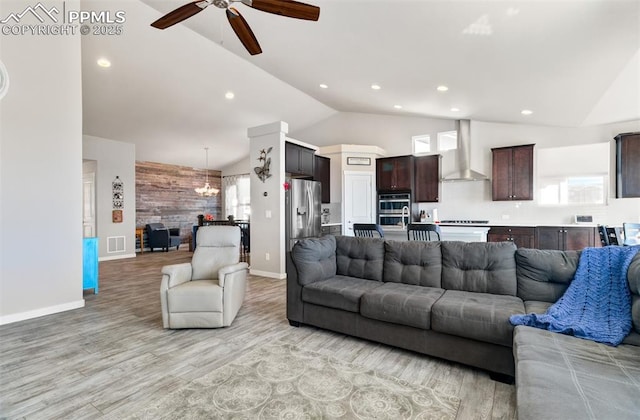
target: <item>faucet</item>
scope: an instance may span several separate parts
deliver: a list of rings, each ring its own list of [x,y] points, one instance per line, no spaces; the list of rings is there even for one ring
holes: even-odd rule
[[[409,219],[410,215],[409,209],[408,206],[403,206],[401,216],[401,220],[402,230],[404,230],[406,229],[405,220],[405,210],[406,212],[407,220]]]

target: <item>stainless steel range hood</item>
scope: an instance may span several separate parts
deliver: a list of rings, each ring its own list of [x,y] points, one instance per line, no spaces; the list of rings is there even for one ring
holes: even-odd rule
[[[457,171],[447,175],[442,178],[442,182],[471,181],[479,181],[488,180],[487,176],[471,169],[470,164],[470,120],[456,120],[457,140],[457,151],[456,149],[458,164]]]

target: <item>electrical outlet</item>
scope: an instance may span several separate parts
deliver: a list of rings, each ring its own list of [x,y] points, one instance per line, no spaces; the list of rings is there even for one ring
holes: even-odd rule
[[[272,217],[272,213],[271,210],[266,210],[265,213],[265,218],[270,218]]]
[[[268,261],[270,260],[270,255],[269,253],[265,253],[265,260]]]

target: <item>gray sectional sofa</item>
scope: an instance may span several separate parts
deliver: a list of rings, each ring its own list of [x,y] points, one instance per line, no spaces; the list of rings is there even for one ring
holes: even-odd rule
[[[516,378],[518,419],[586,418],[603,419],[640,418],[640,253],[627,271],[633,302],[633,330],[621,346],[615,347],[523,326],[513,327],[508,321],[510,314],[542,313],[564,293],[572,279],[579,259],[579,252],[518,249],[512,243],[412,242],[386,241],[381,238],[326,237],[300,241],[295,245],[287,261],[287,316],[292,326],[307,324],[387,344],[488,370],[495,379]]]

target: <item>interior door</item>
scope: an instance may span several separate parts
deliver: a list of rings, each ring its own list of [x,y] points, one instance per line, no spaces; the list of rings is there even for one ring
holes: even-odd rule
[[[84,173],[83,176],[83,237],[96,237],[95,192],[95,173]]]
[[[375,223],[375,196],[373,188],[375,172],[350,172],[344,171],[343,208],[343,234],[347,236],[353,236],[353,223]]]

